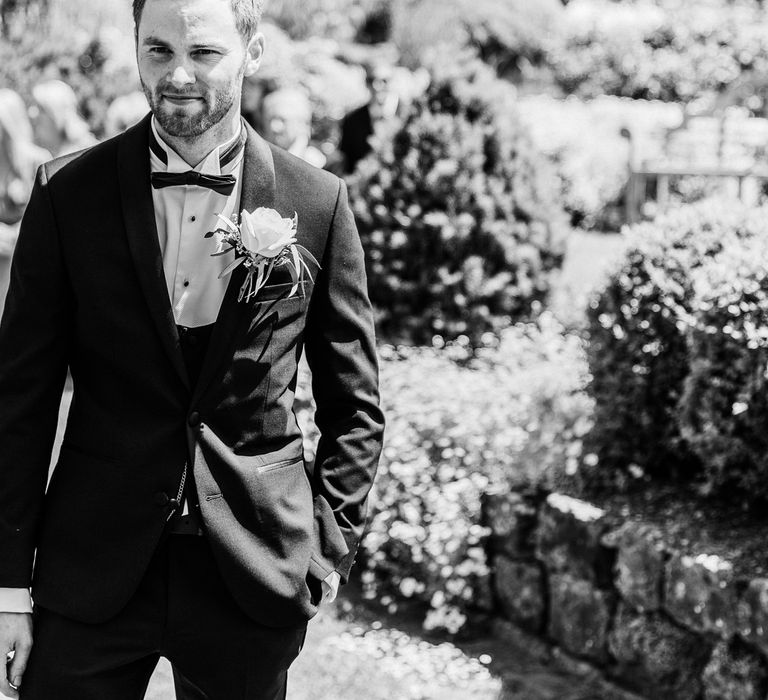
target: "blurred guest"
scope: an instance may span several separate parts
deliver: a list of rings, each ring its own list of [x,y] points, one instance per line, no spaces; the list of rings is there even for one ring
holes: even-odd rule
[[[370,137],[374,133],[377,123],[389,120],[397,113],[399,102],[398,94],[392,90],[390,85],[394,69],[386,63],[380,62],[366,67],[366,83],[371,97],[367,103],[346,115],[342,121],[339,148],[343,158],[343,173],[351,173],[359,161],[371,151]]]
[[[325,165],[326,157],[319,149],[311,145],[312,107],[308,96],[304,91],[294,88],[281,88],[265,95],[261,103],[263,134],[266,139],[315,166],[321,168]]]
[[[105,137],[111,137],[121,133],[141,120],[149,111],[147,100],[142,91],[135,91],[115,98],[107,109],[105,119]]]
[[[51,153],[33,143],[32,128],[28,119],[26,107],[21,97],[11,89],[0,89],[0,222],[7,224],[15,224],[20,220],[29,197],[37,168],[42,163],[51,158]]]
[[[10,261],[18,233],[18,225],[30,195],[37,167],[51,157],[49,152],[36,146],[32,141],[32,129],[28,119],[26,107],[21,97],[11,89],[0,89],[0,312],[2,309],[9,279]]]
[[[96,140],[90,131],[88,124],[78,113],[76,95],[70,86],[59,80],[49,80],[35,86],[32,91],[34,103],[30,111],[37,143],[49,150],[56,157],[75,152],[95,144]]]

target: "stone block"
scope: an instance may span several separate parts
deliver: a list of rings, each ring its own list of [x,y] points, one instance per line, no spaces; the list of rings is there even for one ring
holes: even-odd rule
[[[545,583],[540,563],[515,562],[502,555],[497,555],[494,559],[495,583],[496,595],[505,617],[534,633],[541,633],[543,629],[546,601]]]
[[[536,554],[544,562],[549,573],[567,573],[577,578],[594,582],[601,586],[610,586],[615,552],[601,544],[601,538],[607,527],[604,518],[605,512],[584,501],[553,492],[542,505],[535,534]]]
[[[568,574],[554,574],[549,576],[549,635],[569,652],[575,655],[601,662],[607,661],[607,638],[608,628],[614,603],[614,594],[596,588],[592,582],[574,577]]]
[[[484,522],[491,530],[490,541],[491,547],[495,552],[504,553],[511,557],[531,557],[534,552],[533,533],[537,519],[537,509],[529,500],[519,493],[511,491],[496,491],[485,494],[483,498],[483,512]]]
[[[768,683],[768,670],[765,659],[760,654],[735,636],[730,643],[724,640],[717,644],[708,663],[703,671],[704,700],[765,700]]]
[[[707,632],[714,632],[724,637],[736,631],[737,624],[736,617],[738,595],[732,565],[720,557],[703,555],[691,556],[675,553],[666,564],[664,608],[674,619],[696,631]]]
[[[493,617],[491,624],[491,631],[496,638],[506,643],[505,653],[512,659],[524,652],[526,656],[542,664],[548,664],[552,662],[552,650],[550,644],[537,636],[523,630],[520,626],[498,617]]]
[[[758,578],[748,582],[737,605],[737,621],[738,633],[746,640],[758,647],[768,657],[768,579]]]
[[[658,610],[662,604],[662,590],[665,562],[667,555],[660,530],[654,526],[630,521],[603,536],[602,543],[608,547],[614,547],[617,551],[614,582],[625,601],[640,611]]]
[[[701,677],[704,668],[709,660],[713,645],[704,637],[696,633],[679,627],[659,613],[638,613],[624,603],[620,602],[608,640],[609,649],[615,660],[609,670],[611,674],[644,696],[658,700],[697,700],[702,689]]]

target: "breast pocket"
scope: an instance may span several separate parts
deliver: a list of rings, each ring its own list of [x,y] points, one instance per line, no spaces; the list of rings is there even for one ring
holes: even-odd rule
[[[282,326],[295,321],[304,315],[308,304],[311,284],[306,281],[302,281],[293,293],[293,283],[269,284],[260,289],[256,297],[246,302],[249,306],[250,318],[248,330],[249,334],[262,329],[266,326]]]

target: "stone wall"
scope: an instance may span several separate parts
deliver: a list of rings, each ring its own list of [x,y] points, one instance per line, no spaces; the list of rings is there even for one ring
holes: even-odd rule
[[[559,654],[598,670],[611,682],[653,700],[765,700],[768,696],[768,579],[743,580],[734,576],[731,563],[703,553],[677,551],[668,545],[658,527],[632,521],[618,526],[597,507],[566,495],[551,493],[543,500],[517,493],[489,494],[484,502],[484,517],[491,530],[495,614],[521,630],[544,640]]]

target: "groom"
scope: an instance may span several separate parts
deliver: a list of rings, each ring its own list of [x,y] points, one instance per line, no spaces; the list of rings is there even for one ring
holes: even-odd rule
[[[286,672],[302,646],[308,621],[349,575],[365,518],[365,507],[381,446],[383,419],[378,404],[375,344],[361,248],[343,182],[266,143],[239,119],[242,79],[257,71],[265,46],[258,28],[261,0],[133,0],[139,72],[153,114],[119,137],[41,168],[20,231],[0,336],[0,646],[11,656],[0,692],[27,700],[141,700],[160,654],[167,657],[190,693],[213,700],[285,698]],[[265,248],[296,214],[296,237],[311,272],[296,285],[288,265],[276,266],[254,297],[238,299],[249,272],[231,250],[217,257],[217,213],[230,218],[244,210],[261,222],[247,247],[272,257],[278,251]],[[320,440],[313,470],[306,468],[293,402],[302,349],[312,369]],[[73,396],[61,453],[46,492],[46,476],[67,369],[73,377]]]

